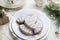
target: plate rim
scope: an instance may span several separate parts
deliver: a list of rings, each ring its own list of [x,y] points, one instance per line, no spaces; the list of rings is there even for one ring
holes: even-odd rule
[[[23,2],[22,4],[16,7],[13,7],[13,6],[12,7],[8,7],[3,4],[2,4],[2,2],[0,3],[0,6],[4,7],[4,8],[10,8],[11,9],[11,8],[20,8],[20,7],[23,7],[25,3],[25,1],[23,0],[22,2]],[[24,1],[24,2],[23,1]]]

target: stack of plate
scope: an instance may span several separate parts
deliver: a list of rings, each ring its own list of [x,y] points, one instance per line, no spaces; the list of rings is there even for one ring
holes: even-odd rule
[[[33,9],[24,9],[20,11],[19,11],[12,17],[10,21],[10,25],[9,25],[11,33],[18,39],[19,39],[32,40],[36,40],[37,39],[42,40],[46,38],[49,32],[49,27],[50,29],[49,25],[50,27],[50,20],[43,12]],[[33,36],[27,36],[22,34],[19,29],[18,25],[16,23],[17,18],[18,18],[23,15],[25,15],[25,16],[30,14],[37,14],[40,20],[42,21],[43,25],[43,29],[41,33],[39,35],[35,36],[31,37]]]

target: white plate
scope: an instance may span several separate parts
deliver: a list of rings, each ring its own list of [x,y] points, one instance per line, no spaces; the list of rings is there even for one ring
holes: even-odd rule
[[[0,6],[7,8],[15,8],[22,7],[24,5],[25,1],[26,0],[15,0],[13,5],[12,3],[11,5],[10,1],[6,0],[0,0]]]
[[[10,30],[13,36],[17,38],[19,40],[23,40],[15,34],[12,28],[12,26],[10,26]],[[42,40],[46,39],[47,35],[48,37],[49,31],[47,31],[47,33],[42,37],[38,39],[41,40]]]
[[[14,32],[18,37],[29,40],[35,40],[43,37],[48,31],[50,25],[50,21],[48,17],[42,12],[34,9],[24,9],[22,10],[17,12],[12,18],[10,22],[10,28],[12,26],[12,28]],[[34,14],[38,15],[39,19],[42,21],[43,25],[43,29],[41,33],[41,34],[33,36],[28,36],[24,35],[20,32],[17,24],[16,23],[16,19],[23,15],[25,16],[30,14]],[[12,21],[12,20],[13,20],[14,21]],[[12,25],[11,24],[12,22]]]

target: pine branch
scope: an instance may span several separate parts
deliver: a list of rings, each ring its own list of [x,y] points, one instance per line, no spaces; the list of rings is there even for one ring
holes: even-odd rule
[[[56,22],[57,26],[60,26],[60,10],[58,9],[60,9],[57,5],[53,4],[48,4],[50,5],[46,5],[45,10],[50,14],[48,15],[52,15],[57,19]]]
[[[4,10],[3,12],[3,7],[0,6],[0,18],[4,18],[3,17],[5,14]]]

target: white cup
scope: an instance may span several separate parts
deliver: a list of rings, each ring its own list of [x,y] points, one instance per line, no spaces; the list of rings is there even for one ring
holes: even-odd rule
[[[40,7],[45,6],[45,4],[46,4],[48,0],[35,0],[37,6]]]

